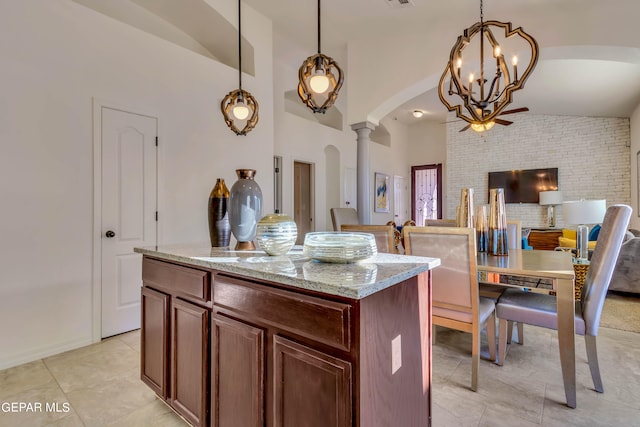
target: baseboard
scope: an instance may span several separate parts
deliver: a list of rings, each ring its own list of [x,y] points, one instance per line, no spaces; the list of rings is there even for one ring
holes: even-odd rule
[[[6,369],[55,355],[92,344],[92,339],[89,337],[86,338],[68,341],[57,345],[38,348],[34,348],[28,351],[4,357],[0,359],[0,370]]]

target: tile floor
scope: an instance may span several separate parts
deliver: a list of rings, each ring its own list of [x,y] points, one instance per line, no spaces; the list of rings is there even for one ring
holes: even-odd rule
[[[525,326],[525,346],[513,345],[504,366],[500,367],[486,360],[481,361],[479,389],[476,393],[469,390],[470,375],[470,335],[439,328],[433,351],[433,423],[434,427],[461,426],[521,427],[540,426],[640,426],[640,334],[601,327],[598,340],[601,369],[605,388],[605,394],[594,393],[586,358],[583,337],[576,337],[577,393],[578,408],[573,410],[565,406],[555,331]],[[32,412],[10,412],[0,407],[0,426],[89,426],[159,426],[186,426],[185,422],[160,401],[139,379],[139,330],[105,340],[100,343],[9,369],[0,372],[0,406],[11,402],[42,403],[42,412],[32,405]],[[57,402],[58,406],[47,412],[45,403]]]

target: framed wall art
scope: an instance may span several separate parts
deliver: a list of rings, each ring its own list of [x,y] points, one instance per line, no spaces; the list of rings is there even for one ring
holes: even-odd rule
[[[389,175],[382,173],[376,172],[375,175],[374,200],[375,200],[374,212],[385,213],[390,212],[389,203],[389,183],[390,179]]]

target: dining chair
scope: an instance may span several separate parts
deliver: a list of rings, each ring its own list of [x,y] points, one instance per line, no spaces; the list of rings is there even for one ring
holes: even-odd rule
[[[472,369],[471,390],[477,391],[480,351],[480,331],[486,325],[490,358],[494,362],[496,354],[495,300],[479,297],[477,276],[475,232],[473,228],[453,227],[422,227],[408,226],[403,228],[406,254],[439,258],[442,263],[432,272],[432,324],[466,332],[472,334]]]
[[[393,226],[394,244],[395,252],[401,254],[399,253],[404,253],[404,248],[403,250],[401,239],[402,235],[398,229],[397,224],[393,221],[389,221],[385,224]]]
[[[341,231],[363,232],[372,234],[375,238],[378,252],[383,253],[397,253],[396,247],[394,243],[394,232],[395,228],[391,225],[370,225],[348,224],[341,224]]]
[[[358,216],[356,209],[352,208],[330,208],[330,213],[332,221],[334,231],[341,231],[341,224],[359,224]]]
[[[633,209],[626,205],[613,205],[607,209],[597,243],[593,253],[580,299],[576,302],[575,329],[576,334],[584,335],[588,362],[596,392],[604,392],[598,364],[596,341],[602,310],[613,271]],[[557,330],[557,306],[555,296],[546,294],[534,293],[512,288],[505,291],[499,299],[495,309],[499,322],[499,344],[498,365],[505,363],[507,322],[512,321]]]

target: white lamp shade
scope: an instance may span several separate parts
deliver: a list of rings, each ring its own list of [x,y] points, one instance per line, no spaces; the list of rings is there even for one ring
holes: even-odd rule
[[[539,191],[539,205],[558,205],[562,204],[563,200],[562,191]]]
[[[563,203],[563,217],[566,224],[580,225],[581,224],[598,224],[603,221],[606,210],[606,200],[581,200],[579,201],[568,201]]]

